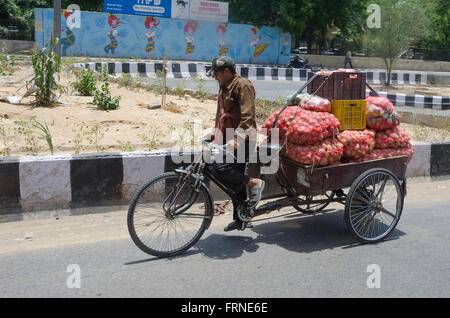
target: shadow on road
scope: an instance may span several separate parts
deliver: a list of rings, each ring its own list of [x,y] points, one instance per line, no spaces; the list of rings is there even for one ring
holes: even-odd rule
[[[253,229],[248,229],[242,232],[237,231],[221,234],[214,233],[209,235],[207,231],[201,240],[189,250],[183,254],[176,257],[165,259],[170,261],[175,259],[189,257],[198,254],[202,254],[207,257],[215,259],[229,259],[241,257],[245,252],[250,253],[256,253],[262,244],[275,245],[292,252],[303,253],[308,253],[338,248],[342,249],[355,248],[363,246],[351,235],[346,226],[343,216],[343,210],[334,212],[315,215],[297,215],[286,217],[279,221],[273,221],[261,224],[255,223]],[[387,241],[395,240],[406,234],[400,230],[396,229],[388,238],[376,245],[382,244]],[[153,257],[151,258],[127,263],[124,265],[131,265],[158,260],[160,258]]]
[[[199,241],[194,247],[207,257],[218,259],[236,258],[240,256],[245,252],[252,253],[257,252],[261,244],[276,245],[289,251],[300,253],[308,253],[331,249],[340,248],[344,249],[362,246],[351,234],[347,229],[343,216],[343,210],[336,212],[311,216],[299,216],[275,222],[264,223],[259,225],[256,222],[253,229],[242,232],[234,232],[222,234],[212,234]],[[396,239],[406,234],[396,229],[385,241]],[[252,232],[257,234],[256,238],[249,236],[244,236],[247,232],[250,236]]]

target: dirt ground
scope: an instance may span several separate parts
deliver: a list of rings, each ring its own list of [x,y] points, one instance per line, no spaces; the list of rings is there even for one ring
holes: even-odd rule
[[[180,144],[180,139],[172,139],[173,128],[190,126],[193,122],[199,123],[198,129],[213,128],[217,102],[213,100],[200,101],[192,97],[167,96],[167,101],[172,110],[162,109],[147,109],[149,104],[161,102],[161,96],[144,89],[130,89],[111,83],[110,87],[112,96],[121,96],[120,109],[109,111],[100,110],[92,103],[93,97],[76,96],[69,84],[76,79],[73,74],[63,71],[60,75],[60,83],[69,89],[59,98],[66,103],[50,108],[32,106],[34,97],[26,97],[19,105],[0,101],[0,150],[2,156],[43,155],[51,154],[47,143],[37,132],[33,135],[37,143],[33,146],[31,140],[18,131],[17,120],[29,121],[33,115],[37,121],[47,124],[52,136],[55,154],[93,153],[99,151],[111,152],[167,149]],[[13,76],[0,76],[0,98],[6,96],[22,96],[26,91],[25,84],[33,75],[31,66],[23,62],[16,66]],[[449,127],[438,129],[406,124],[400,126],[409,132],[412,140],[429,142],[450,141]],[[91,131],[97,124],[99,129],[97,142],[93,141],[97,135]],[[155,144],[149,144],[152,139]]]

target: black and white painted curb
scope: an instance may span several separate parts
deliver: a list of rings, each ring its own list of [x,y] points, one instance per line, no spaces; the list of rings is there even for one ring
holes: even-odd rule
[[[156,78],[156,74],[163,69],[163,63],[148,63],[98,62],[96,63],[78,63],[73,65],[79,68],[91,69],[95,71],[101,71],[103,67],[107,68],[110,75],[115,76],[119,76],[123,73],[127,73],[134,77],[143,77]],[[277,68],[263,67],[251,67],[237,66],[236,69],[240,75],[251,80],[261,80],[302,81],[306,81],[308,76],[308,70],[304,69]],[[438,110],[450,110],[450,97],[397,94],[380,92],[379,95],[389,98],[395,105],[402,106],[409,106],[421,108],[428,108]],[[175,63],[167,62],[167,78],[181,78],[206,77],[205,75],[210,66],[196,63]],[[428,75],[420,73],[412,73],[400,72],[392,74],[392,80],[393,84],[426,84]],[[367,72],[367,80],[369,84],[379,84],[384,81],[385,73],[377,72]],[[367,91],[368,96],[371,91]]]
[[[76,209],[86,208],[88,213],[93,213],[94,207],[122,206],[127,205],[138,188],[150,179],[182,165],[173,162],[170,151],[157,152],[109,153],[85,155],[61,155],[53,156],[9,158],[0,160],[0,222],[18,221],[31,218],[40,218],[52,211],[69,215]],[[444,175],[450,175],[450,143],[413,143],[415,150],[413,158],[407,168],[407,177],[432,177]],[[265,195],[276,192],[277,187],[272,175],[264,175],[268,182]],[[221,194],[213,184],[211,188],[214,196],[217,200]]]
[[[163,67],[163,63],[159,62],[91,62],[87,63],[75,63],[74,67],[90,69],[96,71],[100,71],[106,67],[111,75],[119,75],[123,73],[128,73],[133,76],[150,77],[154,76],[158,70],[162,71]],[[253,66],[237,65],[236,70],[242,76],[252,80],[275,80],[298,81],[306,81],[308,77],[308,69],[300,69],[277,67],[257,67]],[[167,62],[167,78],[190,78],[204,75],[210,69],[210,65],[199,63],[179,63]],[[393,84],[426,85],[428,80],[428,74],[420,72],[396,71],[392,73],[391,78]],[[365,71],[367,74],[367,80],[369,84],[379,84],[384,83],[386,76],[386,72],[372,71]]]
[[[377,92],[378,95],[388,98],[392,102],[394,106],[408,106],[420,108],[439,110],[450,110],[450,96],[447,97],[437,96],[411,95],[398,93],[394,94],[387,92]],[[369,96],[371,92],[368,90],[366,90],[366,95]]]

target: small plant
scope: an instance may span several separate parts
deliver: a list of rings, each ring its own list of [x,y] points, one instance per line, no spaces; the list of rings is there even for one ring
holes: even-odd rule
[[[75,82],[71,82],[71,86],[82,96],[94,96],[96,89],[97,82],[95,74],[93,70],[89,69],[86,69],[88,70],[75,71],[76,80]]]
[[[59,39],[55,38],[50,40],[40,51],[36,51],[32,58],[32,63],[34,71],[34,76],[31,80],[27,82],[27,88],[34,84],[38,88],[34,95],[35,95],[35,106],[43,106],[47,107],[55,105],[54,104],[55,91],[64,92],[64,87],[58,84],[54,76],[61,71],[61,64],[59,56],[55,53],[54,49]]]
[[[209,89],[206,88],[206,80],[202,78],[198,77],[197,77],[193,79],[197,84],[197,90],[195,94],[195,98],[199,99],[202,103],[203,102],[206,100],[209,93]]]
[[[82,149],[82,144],[84,132],[83,131],[83,126],[80,126],[79,130],[78,128],[78,131],[74,129],[72,130],[75,134],[76,133],[75,139],[72,140],[75,146],[75,154],[80,154],[80,153]]]
[[[101,146],[100,145],[100,140],[103,139],[104,135],[99,126],[99,124],[95,124],[90,130],[82,132],[85,137],[90,145],[94,145],[97,152],[101,152],[105,151],[105,147]]]
[[[119,87],[133,88],[133,80],[130,73],[122,73],[120,77],[114,81],[119,84]]]
[[[157,95],[161,95],[165,92],[167,88],[165,87],[164,82],[163,75],[161,70],[156,70],[156,78],[153,82],[153,92]]]
[[[21,150],[25,152],[30,152],[34,155],[37,155],[42,148],[41,147],[38,143],[38,139],[36,138],[35,133],[33,129],[34,127],[31,121],[19,120],[18,121],[14,121],[14,122],[18,127],[14,128],[17,134],[25,137],[25,140],[26,146],[21,147]]]
[[[171,91],[180,99],[186,94],[184,92],[186,87],[184,84],[178,83],[177,82],[176,88]]]
[[[114,110],[119,108],[119,102],[121,97],[119,96],[115,97],[111,97],[109,86],[109,75],[105,67],[102,72],[102,85],[101,90],[96,90],[95,95],[93,102],[99,108],[103,110]]]
[[[130,141],[124,142],[117,140],[118,144],[119,144],[119,148],[121,152],[131,152],[135,150],[135,148],[131,143]]]
[[[149,135],[144,134],[140,134],[139,137],[141,137],[141,139],[148,147],[148,151],[150,151],[155,148],[156,148],[156,143],[155,139],[157,131],[157,128],[155,128],[153,132],[153,134],[151,134],[151,130],[149,131]]]
[[[8,55],[7,52],[7,48],[5,42],[3,42],[3,47],[0,53],[0,76],[3,76],[8,75],[10,76],[14,74],[15,59],[14,55]]]
[[[142,78],[138,77],[134,80],[130,73],[122,73],[122,75],[118,78],[114,80],[112,80],[120,86],[118,87],[123,87],[131,89],[140,89],[145,88],[145,84],[143,82]]]
[[[274,105],[277,107],[284,107],[285,105],[288,101],[287,99],[280,96],[278,96],[276,100],[275,98]]]
[[[183,127],[176,127],[172,125],[169,126],[169,130],[172,134],[172,138],[176,140],[175,145],[179,147],[180,150],[184,150],[187,145],[191,150],[197,144],[199,144],[201,138],[200,134],[196,134],[196,130],[194,124],[188,121],[184,121]]]
[[[10,148],[11,144],[12,141],[13,143],[14,138],[15,137],[10,134],[10,129],[2,126],[0,126],[0,136],[2,140],[4,146],[0,152],[1,155],[4,156],[10,156],[11,152]]]
[[[44,122],[43,124],[39,122],[33,117],[32,116],[31,121],[32,125],[36,128],[41,131],[42,136],[46,141],[49,147],[51,153],[53,156],[54,150],[53,143],[51,134],[49,129],[45,121]]]

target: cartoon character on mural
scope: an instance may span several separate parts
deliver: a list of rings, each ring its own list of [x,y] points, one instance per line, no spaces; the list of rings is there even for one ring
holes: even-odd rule
[[[185,53],[187,54],[187,58],[190,59],[191,53],[193,53],[195,49],[195,47],[193,44],[194,40],[193,36],[198,27],[197,22],[193,21],[188,21],[184,27],[184,33],[188,36],[186,36],[185,40],[187,43],[187,45]]]
[[[257,33],[261,30],[256,26],[251,29],[251,46],[254,47],[254,52],[251,58],[250,57],[250,62],[253,63],[255,58],[256,58],[256,63],[260,62],[259,61],[259,57],[264,51],[267,47],[269,45],[265,44],[258,44],[261,40],[261,35]]]
[[[158,18],[150,17],[146,17],[145,22],[145,27],[150,31],[146,32],[145,37],[147,41],[146,49],[147,57],[149,60],[151,52],[155,49],[155,44],[154,40],[155,34],[154,30],[158,29],[158,25],[160,24],[160,20]]]
[[[124,24],[124,22],[120,21],[117,17],[111,14],[109,14],[108,20],[108,24],[109,24],[111,28],[110,32],[107,33],[106,38],[107,42],[109,39],[110,43],[106,46],[105,45],[104,50],[106,54],[112,53],[110,54],[115,57],[115,52],[119,45],[118,40],[120,37],[117,28],[120,24]]]
[[[222,23],[224,24],[220,24],[217,28],[217,33],[219,38],[217,43],[220,49],[219,52],[219,56],[225,55],[230,52],[227,46],[225,34],[227,30],[226,28],[226,24]]]
[[[67,51],[68,48],[74,44],[76,39],[73,33],[72,29],[74,28],[75,24],[73,12],[69,10],[63,10],[63,14],[66,20],[66,29],[61,29],[61,32],[65,32],[65,36],[61,38],[61,43],[62,55],[66,55]]]

